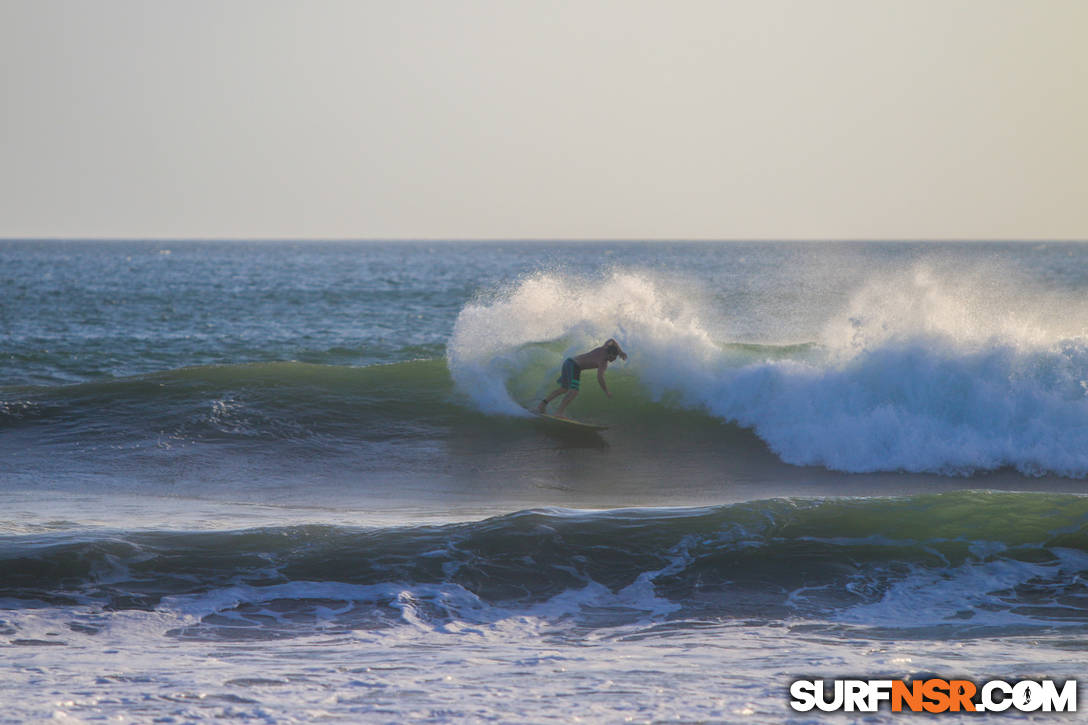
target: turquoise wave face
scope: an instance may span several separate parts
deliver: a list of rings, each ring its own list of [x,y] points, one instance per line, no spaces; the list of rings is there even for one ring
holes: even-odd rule
[[[1009,373],[1007,365],[990,360],[991,375],[1015,381],[1019,394],[1009,401],[1005,388],[968,375],[958,397],[949,397],[962,371],[961,361],[927,352],[873,355],[842,368],[822,369],[807,361],[824,353],[812,347],[743,346],[731,353],[732,361],[709,372],[701,389],[711,402],[702,403],[681,390],[654,387],[638,359],[607,373],[612,397],[606,399],[589,373],[572,414],[579,419],[611,426],[605,435],[541,426],[525,410],[554,386],[556,345],[534,343],[518,349],[525,362],[478,382],[493,394],[515,402],[509,414],[481,411],[477,391],[469,391],[451,375],[449,360],[429,359],[363,367],[287,362],[203,366],[67,385],[0,387],[0,429],[20,434],[21,443],[13,454],[44,460],[95,451],[100,462],[123,461],[135,451],[154,449],[161,458],[177,452],[212,459],[222,455],[297,461],[317,454],[349,463],[356,471],[397,469],[406,474],[433,476],[437,468],[463,480],[475,470],[508,468],[515,479],[546,465],[550,450],[609,449],[623,460],[623,475],[614,467],[605,478],[650,478],[666,466],[703,480],[730,471],[775,482],[809,476],[813,465],[832,470],[928,472],[964,476],[1009,468],[1032,476],[1053,475],[1082,479],[1088,466],[1084,451],[1074,444],[1088,404],[1066,385],[1069,375],[1038,364],[1022,376]],[[889,358],[913,360],[912,372],[891,381],[876,373]],[[599,478],[601,471],[591,466],[570,470],[571,480]],[[874,380],[904,393],[873,394]],[[934,388],[928,380],[942,378],[946,387]],[[517,460],[527,468],[508,467]]]
[[[211,625],[226,611],[276,599],[295,600],[290,607],[314,607],[314,599],[343,599],[355,619],[370,617],[374,626],[396,626],[405,595],[425,602],[416,612],[432,625],[485,608],[544,611],[601,628],[643,617],[692,622],[757,617],[776,621],[801,617],[852,626],[937,629],[1039,626],[1088,626],[1088,498],[1067,495],[969,492],[904,498],[828,500],[768,500],[722,507],[600,511],[531,510],[472,523],[384,529],[308,526],[220,532],[128,532],[118,531],[38,532],[0,538],[0,598],[121,608],[160,608],[179,598],[216,600],[215,592],[244,588],[243,605],[231,596],[204,616]],[[923,604],[932,596],[942,603],[904,618],[900,609]]]

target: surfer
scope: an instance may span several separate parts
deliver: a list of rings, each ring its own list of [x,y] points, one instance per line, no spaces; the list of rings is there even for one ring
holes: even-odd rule
[[[560,387],[549,394],[539,403],[536,410],[537,414],[545,414],[548,404],[555,398],[562,394],[566,394],[556,412],[556,417],[564,417],[564,411],[579,393],[580,383],[580,371],[596,368],[598,382],[608,397],[612,397],[606,385],[604,374],[609,363],[614,361],[619,357],[626,361],[627,355],[616,341],[610,338],[602,345],[592,350],[572,358],[567,358],[563,363],[560,377],[557,381]]]

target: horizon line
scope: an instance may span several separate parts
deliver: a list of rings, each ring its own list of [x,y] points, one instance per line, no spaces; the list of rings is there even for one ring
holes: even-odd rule
[[[973,238],[968,237],[776,237],[698,237],[694,238],[674,237],[464,237],[268,237],[250,236],[228,237],[202,236],[187,237],[167,236],[162,237],[146,236],[0,236],[0,243],[17,242],[99,242],[103,243],[162,242],[180,243],[193,242],[285,243],[693,243],[956,243],[1069,243],[1088,242],[1088,238],[1006,237]]]

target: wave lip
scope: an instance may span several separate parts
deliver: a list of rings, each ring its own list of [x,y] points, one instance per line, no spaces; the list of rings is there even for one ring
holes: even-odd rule
[[[744,344],[734,341],[731,322],[715,296],[660,275],[616,269],[591,280],[545,272],[521,279],[463,307],[447,350],[450,373],[460,393],[485,414],[524,415],[518,401],[535,400],[550,389],[561,359],[615,335],[630,353],[630,362],[612,367],[608,378],[658,404],[705,413],[755,431],[784,462],[848,472],[899,471],[962,475],[1008,467],[1030,476],[1053,474],[1076,478],[1088,477],[1088,450],[1081,443],[1088,428],[1088,334],[1056,313],[1064,302],[1045,295],[994,293],[986,278],[923,266],[872,280],[859,291],[844,309],[832,315],[818,339],[799,344]]]

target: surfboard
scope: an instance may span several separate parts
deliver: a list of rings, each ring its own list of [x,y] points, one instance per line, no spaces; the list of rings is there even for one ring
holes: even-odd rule
[[[576,429],[599,431],[608,429],[608,426],[584,422],[568,418],[563,418],[550,415],[537,413],[534,411],[530,411],[538,418],[548,422]]]

